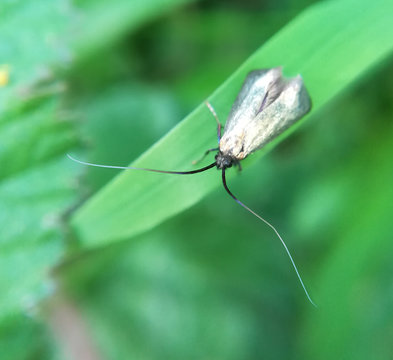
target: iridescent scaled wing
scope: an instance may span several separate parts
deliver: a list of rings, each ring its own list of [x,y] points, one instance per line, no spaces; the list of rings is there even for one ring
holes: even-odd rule
[[[308,112],[311,107],[310,98],[300,76],[289,79],[283,78],[281,67],[265,70],[257,70],[249,73],[233,105],[225,126],[225,130],[220,142],[220,151],[238,160],[243,159],[254,151],[262,147],[279,135]]]

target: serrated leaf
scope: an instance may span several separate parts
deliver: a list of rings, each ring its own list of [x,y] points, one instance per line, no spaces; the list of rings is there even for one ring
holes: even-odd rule
[[[54,77],[49,65],[57,62],[58,66],[67,64],[70,59],[64,35],[65,29],[69,25],[70,15],[70,9],[68,0],[39,0],[35,1],[4,1],[0,10],[0,32],[2,39],[0,46],[0,66],[4,65],[3,69],[7,69],[8,80],[0,89],[0,114],[8,107],[10,102],[31,95],[32,87],[36,81]]]
[[[78,26],[79,13],[69,0],[39,0],[32,2],[5,1],[0,10],[0,30],[3,40],[0,45],[0,243],[0,291],[2,295],[0,302],[0,316],[33,306],[42,298],[54,291],[47,275],[50,269],[62,256],[65,246],[60,216],[75,199],[75,169],[63,155],[77,143],[73,124],[69,120],[69,115],[60,111],[59,96],[49,95],[64,90],[63,84],[54,82],[54,68],[63,68],[71,64],[72,54],[68,46],[70,30]],[[109,3],[104,1],[91,3],[85,8],[88,19],[82,18],[84,29],[92,29],[95,41],[91,43],[90,30],[80,33],[76,41],[84,51],[87,44],[96,47],[139,26],[149,19],[162,13],[161,8],[171,9],[184,1],[180,0],[140,2],[119,1]],[[99,27],[105,19],[113,23],[112,28]],[[78,45],[73,50],[78,51]]]
[[[61,227],[61,215],[75,199],[73,176],[73,170],[61,154],[76,143],[71,123],[57,117],[57,102],[49,98],[38,103],[22,115],[18,112],[0,127],[0,167],[1,171],[0,182],[0,291],[2,295],[0,299],[0,317],[10,312],[28,309],[54,290],[48,278],[50,269],[64,253],[64,237]]]

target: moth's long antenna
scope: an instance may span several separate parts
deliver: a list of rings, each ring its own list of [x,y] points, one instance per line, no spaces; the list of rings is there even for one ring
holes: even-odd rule
[[[225,170],[224,168],[222,171],[222,177],[223,185],[228,194],[240,205],[255,216],[262,221],[272,229],[275,233],[281,242],[291,262],[299,280],[302,287],[308,299],[313,306],[317,307],[317,306],[312,300],[303,282],[295,263],[289,250],[281,236],[273,225],[256,213],[244,204],[235,196],[233,194],[229,189],[226,183]]]
[[[151,169],[147,168],[129,167],[118,166],[108,165],[98,164],[85,162],[74,158],[71,155],[67,154],[68,158],[76,162],[84,165],[104,168],[119,169],[124,169],[137,170],[155,172],[159,173],[172,174],[185,175],[199,173],[207,170],[215,166],[216,166],[216,162],[213,163],[209,165],[199,169],[188,171],[170,171]]]

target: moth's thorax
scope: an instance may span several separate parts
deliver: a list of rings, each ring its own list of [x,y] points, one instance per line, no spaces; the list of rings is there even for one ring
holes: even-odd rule
[[[249,153],[245,148],[244,140],[245,132],[241,130],[236,132],[231,132],[224,134],[220,141],[219,148],[221,153],[234,159],[238,161],[243,160]]]
[[[219,151],[215,157],[217,169],[224,169],[228,168],[237,163],[236,159],[235,159],[231,156],[229,154],[225,154],[220,151]]]

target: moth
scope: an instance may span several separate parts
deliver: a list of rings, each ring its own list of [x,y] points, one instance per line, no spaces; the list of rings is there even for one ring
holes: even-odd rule
[[[300,75],[289,79],[283,78],[281,66],[276,68],[251,71],[246,78],[228,116],[223,133],[222,126],[214,109],[210,103],[206,102],[207,106],[216,120],[217,126],[218,147],[206,151],[204,157],[213,151],[217,151],[214,162],[207,166],[192,171],[172,171],[96,164],[84,162],[67,155],[72,160],[85,165],[108,168],[139,170],[170,174],[187,175],[203,172],[214,167],[221,171],[223,185],[226,191],[236,202],[271,228],[280,240],[290,260],[303,289],[309,301],[315,306],[304,284],[291,254],[283,239],[274,226],[243,203],[231,192],[227,185],[226,178],[226,170],[234,165],[239,166],[242,160],[274,139],[311,110],[311,101]]]

